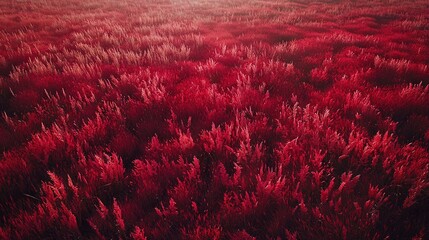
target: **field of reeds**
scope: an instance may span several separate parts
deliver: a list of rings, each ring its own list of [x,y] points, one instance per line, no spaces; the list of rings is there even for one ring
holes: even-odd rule
[[[233,239],[428,239],[429,231],[429,3],[424,0],[303,1],[247,0],[93,0],[4,0],[0,5],[0,239]]]

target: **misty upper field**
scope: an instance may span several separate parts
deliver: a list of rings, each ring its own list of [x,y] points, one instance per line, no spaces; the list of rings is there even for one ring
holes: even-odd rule
[[[404,1],[309,1],[239,0],[203,1],[93,0],[49,0],[15,1],[0,1],[0,239],[291,239],[428,239],[429,235],[429,4],[426,0]]]

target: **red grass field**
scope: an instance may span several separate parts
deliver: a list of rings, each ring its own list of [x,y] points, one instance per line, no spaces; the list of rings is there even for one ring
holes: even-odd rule
[[[0,5],[0,239],[358,239],[429,239],[429,2],[425,0],[405,1],[287,1],[223,0],[219,1],[77,0],[4,0]]]

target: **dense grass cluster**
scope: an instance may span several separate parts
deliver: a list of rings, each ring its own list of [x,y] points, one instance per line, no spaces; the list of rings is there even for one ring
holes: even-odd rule
[[[248,1],[193,1],[31,0],[0,2],[0,176],[0,239],[381,239],[422,239],[429,236],[429,13],[428,1]]]

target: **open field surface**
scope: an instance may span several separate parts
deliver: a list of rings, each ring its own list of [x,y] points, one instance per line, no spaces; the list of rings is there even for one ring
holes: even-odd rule
[[[429,3],[425,1],[257,1],[251,0],[191,1],[85,0],[0,1],[0,239],[347,239],[428,239],[429,224]]]

